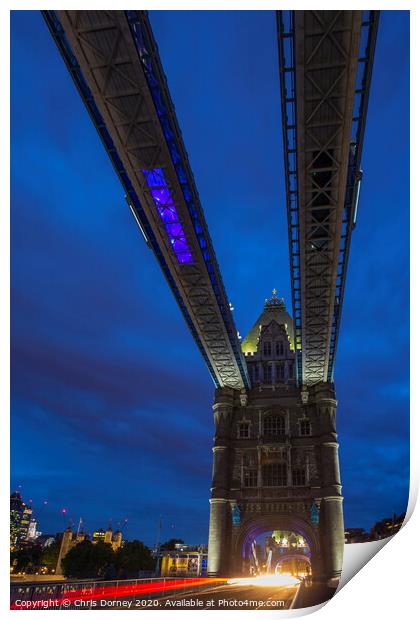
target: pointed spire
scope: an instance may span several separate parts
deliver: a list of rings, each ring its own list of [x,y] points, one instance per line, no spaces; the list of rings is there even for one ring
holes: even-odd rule
[[[277,296],[277,291],[275,287],[272,292],[272,296],[270,299],[266,299],[265,302],[265,307],[270,307],[277,306],[283,309],[285,309],[285,307],[284,298],[279,299]]]
[[[253,354],[257,352],[258,343],[262,326],[268,326],[273,319],[280,325],[285,325],[289,340],[293,349],[294,338],[293,323],[292,318],[287,311],[283,298],[277,297],[277,289],[273,289],[271,298],[265,300],[264,306],[262,312],[247,335],[241,342],[241,348],[245,355]]]

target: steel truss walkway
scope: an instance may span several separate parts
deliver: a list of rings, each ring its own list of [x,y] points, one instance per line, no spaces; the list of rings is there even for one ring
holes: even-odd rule
[[[360,165],[379,14],[375,11],[282,11],[277,13],[285,169],[289,234],[290,263],[298,382],[303,386],[325,381],[332,381],[351,236],[356,220],[361,177]]]
[[[241,389],[250,385],[246,365],[190,166],[146,11],[44,11],[43,15],[88,110],[127,195],[127,201],[148,244],[156,256],[209,369],[215,385]]]

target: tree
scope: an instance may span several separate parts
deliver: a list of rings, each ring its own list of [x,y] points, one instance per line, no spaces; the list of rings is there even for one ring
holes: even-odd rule
[[[49,571],[56,568],[59,553],[61,544],[61,541],[56,541],[51,544],[43,548],[40,559],[40,565],[47,567]]]
[[[175,550],[175,545],[178,544],[184,544],[184,540],[180,539],[173,538],[161,544],[160,548],[163,550],[172,551],[170,550]]]
[[[27,545],[11,553],[11,562],[14,567],[14,572],[23,572],[23,571],[31,573],[36,571],[36,568],[39,566],[41,554],[41,547],[37,545]]]
[[[134,540],[126,543],[115,552],[115,563],[118,569],[120,569],[126,572],[127,576],[131,575],[135,576],[140,570],[152,570],[154,567],[154,561],[148,547],[144,545],[144,543],[138,540]]]
[[[107,544],[101,541],[94,544],[88,540],[84,540],[69,550],[61,562],[64,575],[69,578],[95,578],[101,575],[109,564],[114,563],[114,553],[110,544]]]

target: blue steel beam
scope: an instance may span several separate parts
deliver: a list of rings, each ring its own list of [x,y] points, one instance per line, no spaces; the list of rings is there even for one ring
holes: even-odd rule
[[[360,167],[379,16],[379,11],[366,11],[352,17],[350,12],[307,12],[279,11],[277,15],[282,117],[291,282],[297,363],[297,380],[300,385],[333,380],[333,375],[352,232],[355,226],[362,174]],[[317,207],[318,213],[330,211],[322,222],[319,216],[314,224],[314,214]],[[326,178],[324,186],[315,180],[317,174]],[[339,160],[341,152],[347,152],[347,163]],[[344,90],[349,81],[355,86],[351,92]],[[316,114],[320,115],[317,124],[310,124]],[[312,148],[305,151],[306,140],[310,143],[312,138]],[[326,133],[325,144],[321,140],[321,130]],[[357,42],[358,56],[351,50]],[[296,35],[297,14],[300,32]],[[339,177],[346,180],[339,185]],[[319,205],[314,207],[317,198]]]
[[[154,39],[146,12],[138,11],[43,11],[44,18],[83,100],[126,193],[127,201],[149,245],[157,259],[207,365],[215,385],[242,389],[250,386],[246,365],[210,237]]]

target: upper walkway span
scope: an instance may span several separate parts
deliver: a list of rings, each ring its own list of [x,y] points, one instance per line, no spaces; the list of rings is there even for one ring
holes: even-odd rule
[[[249,386],[247,368],[207,226],[155,42],[146,11],[44,11],[43,15],[93,121],[124,188],[128,203],[147,242],[157,258],[206,363],[216,386],[240,389]]]
[[[280,11],[277,15],[284,151],[288,218],[291,278],[297,375],[298,384],[305,385],[332,381],[352,230],[355,226],[362,173],[360,167],[379,15],[379,11]]]

